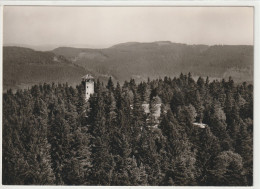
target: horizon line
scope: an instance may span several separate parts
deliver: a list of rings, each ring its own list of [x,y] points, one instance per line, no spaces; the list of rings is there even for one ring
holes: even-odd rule
[[[53,49],[51,50],[53,50],[57,48],[69,48],[88,49],[105,49],[110,48],[117,45],[131,43],[148,43],[146,44],[152,43],[167,42],[170,44],[177,44],[188,45],[192,46],[195,45],[214,46],[254,46],[254,44],[227,44],[221,43],[211,44],[193,43],[193,44],[178,42],[174,42],[167,40],[161,40],[157,41],[133,41],[123,42],[112,44],[103,45],[97,44],[98,45],[90,44],[69,44],[71,45],[65,44],[38,44],[40,45],[31,44],[11,43],[5,43],[3,42],[2,46],[5,47],[20,47],[29,48],[35,50],[39,50],[39,48]],[[43,51],[51,51],[49,50],[40,50]]]

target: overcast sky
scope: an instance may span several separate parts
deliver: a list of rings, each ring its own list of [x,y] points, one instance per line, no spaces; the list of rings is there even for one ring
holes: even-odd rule
[[[253,45],[253,8],[247,7],[68,7],[12,6],[4,7],[4,44],[25,44],[38,46],[43,45],[68,46],[106,47],[119,43],[133,41],[141,42],[164,41],[164,40],[181,43],[192,44],[206,44],[210,45],[219,44],[226,44],[235,45],[240,44]]]

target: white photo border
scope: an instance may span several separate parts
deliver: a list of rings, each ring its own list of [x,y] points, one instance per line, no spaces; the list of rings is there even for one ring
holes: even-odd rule
[[[3,45],[3,14],[4,6],[89,6],[96,7],[94,6],[113,7],[115,6],[120,7],[140,7],[169,7],[173,6],[180,7],[210,7],[214,6],[219,7],[254,7],[254,78],[253,82],[254,86],[254,124],[253,149],[254,159],[253,163],[254,167],[253,176],[253,187],[202,187],[205,188],[233,188],[237,189],[242,188],[260,188],[260,150],[258,146],[260,145],[260,126],[258,126],[260,123],[260,105],[260,98],[256,98],[260,95],[260,47],[260,40],[259,36],[260,32],[260,1],[255,0],[227,0],[217,1],[213,0],[189,1],[171,1],[167,0],[155,1],[144,0],[134,1],[130,0],[114,1],[113,0],[103,1],[95,0],[97,1],[84,1],[80,0],[68,1],[70,0],[64,1],[57,0],[55,1],[45,1],[37,0],[33,1],[19,0],[2,0],[0,3],[0,43],[2,47],[0,51],[0,59],[2,63],[0,67],[0,71],[1,75],[0,80],[1,85],[0,90],[1,94],[3,89],[3,57],[2,53]],[[96,188],[123,188],[127,189],[134,188],[162,188],[158,186],[87,186],[32,186],[24,185],[26,186],[10,185],[2,185],[2,107],[2,95],[0,96],[0,104],[1,102],[0,111],[1,112],[0,119],[0,181],[0,188],[44,188],[50,189],[55,188]],[[174,186],[177,188],[191,188],[196,189],[201,188],[201,186],[187,187],[189,186],[179,187]],[[167,186],[167,188],[172,188],[173,186]]]

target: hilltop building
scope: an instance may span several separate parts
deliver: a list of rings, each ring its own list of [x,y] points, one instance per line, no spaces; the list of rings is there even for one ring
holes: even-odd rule
[[[94,78],[90,75],[89,74],[85,75],[83,78],[82,76],[82,80],[85,86],[85,100],[88,101],[90,97],[91,94],[94,94]]]

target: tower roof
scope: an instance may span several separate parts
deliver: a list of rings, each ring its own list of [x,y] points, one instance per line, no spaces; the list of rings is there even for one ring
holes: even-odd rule
[[[88,74],[84,76],[83,75],[82,79],[93,79],[95,78]]]

